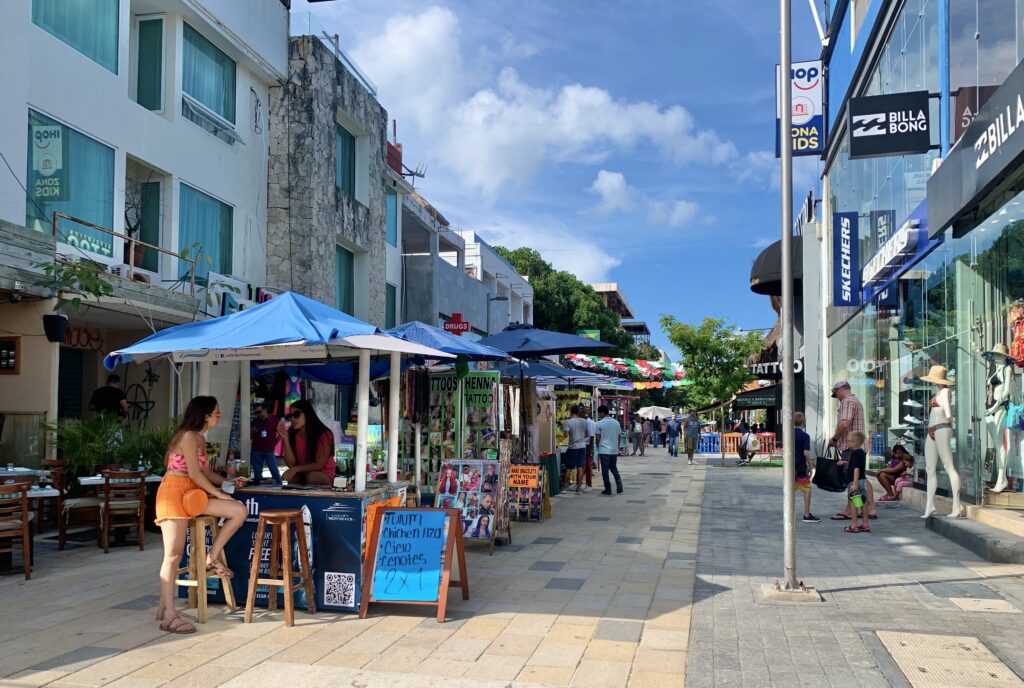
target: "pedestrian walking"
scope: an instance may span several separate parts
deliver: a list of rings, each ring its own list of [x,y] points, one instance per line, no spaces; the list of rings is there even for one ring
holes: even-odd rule
[[[666,422],[665,433],[668,448],[670,456],[678,457],[678,443],[681,427],[679,421],[674,416]]]
[[[569,477],[575,472],[576,493],[582,492],[582,485],[584,481],[584,466],[586,459],[586,446],[588,439],[588,425],[586,419],[581,417],[582,412],[579,406],[573,406],[570,410],[570,418],[564,422],[563,429],[568,435],[568,447],[564,454],[563,467]]]
[[[643,425],[643,441],[640,454],[644,456],[644,449],[652,442],[653,426],[651,420],[644,420]]]
[[[612,495],[609,473],[613,476],[616,484],[616,493],[620,495],[623,491],[622,479],[617,468],[618,448],[618,440],[622,429],[616,419],[608,415],[608,408],[605,404],[598,407],[599,420],[597,424],[598,440],[598,452],[604,486],[601,495]]]
[[[843,529],[845,533],[871,532],[868,522],[868,506],[865,500],[867,492],[866,467],[866,453],[863,449],[865,434],[861,431],[852,431],[847,435],[848,457],[847,469],[848,493],[852,524]],[[862,525],[858,527],[858,515],[860,514]]]
[[[810,468],[811,454],[811,440],[809,435],[805,430],[805,415],[801,412],[794,412],[794,450],[796,461],[796,473],[795,486],[797,491],[803,494],[804,507],[803,522],[808,523],[817,523],[821,520],[810,511],[812,497]]]
[[[584,470],[585,485],[582,488],[582,492],[587,493],[592,490],[593,469],[595,465],[594,456],[595,452],[596,432],[596,423],[585,410],[583,414],[587,423],[588,432]]]
[[[662,447],[667,447],[667,428],[669,423],[671,419],[667,417],[661,421],[659,439]]]
[[[862,404],[852,392],[849,383],[843,379],[833,385],[831,396],[839,400],[838,418],[836,428],[829,440],[828,446],[833,447],[839,452],[841,465],[849,471],[849,453],[851,448],[849,444],[851,433],[858,432],[863,434],[865,431],[864,412]],[[873,489],[870,482],[866,481],[865,512],[870,519],[878,518],[874,502]],[[851,502],[845,512],[840,512],[834,515],[830,520],[850,520],[855,518]]]
[[[694,456],[699,443],[701,430],[700,426],[700,422],[695,410],[691,409],[683,421],[684,441],[684,445],[688,460],[688,465],[694,465]]]
[[[636,455],[639,450],[642,456],[643,442],[643,424],[640,418],[634,415],[632,423],[631,439],[632,441],[632,451],[631,455]]]
[[[661,421],[659,417],[655,417],[652,422],[651,439],[652,437],[652,447],[657,448],[659,445],[659,441],[661,434]]]

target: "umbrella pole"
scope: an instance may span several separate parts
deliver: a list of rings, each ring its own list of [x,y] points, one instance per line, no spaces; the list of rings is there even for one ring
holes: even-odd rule
[[[421,445],[421,423],[414,423],[414,442],[415,470],[414,481],[417,498],[417,506],[419,506],[420,493],[421,487],[422,458]]]
[[[366,488],[367,442],[369,396],[370,354],[369,350],[360,350],[359,354],[357,394],[357,433],[355,479],[355,492],[364,492]]]
[[[390,361],[389,400],[388,417],[389,421],[388,432],[388,482],[395,483],[398,479],[398,447],[399,427],[400,375],[401,365],[399,352],[391,352]]]

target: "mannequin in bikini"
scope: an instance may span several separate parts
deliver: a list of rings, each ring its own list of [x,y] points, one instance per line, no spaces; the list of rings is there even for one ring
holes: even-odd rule
[[[984,420],[989,438],[989,445],[994,450],[997,468],[997,480],[991,492],[1001,492],[1007,488],[1006,474],[1008,453],[1007,430],[1008,411],[1011,406],[1015,406],[1012,392],[1015,381],[1013,366],[1006,345],[1000,343],[986,353],[995,363],[994,371],[987,380],[988,404],[984,416]]]
[[[949,516],[955,518],[960,516],[961,508],[959,495],[960,487],[960,478],[955,466],[951,445],[953,432],[950,387],[953,383],[946,378],[946,368],[942,366],[932,366],[929,374],[919,379],[937,386],[938,390],[929,403],[929,416],[925,446],[925,454],[927,478],[927,496],[925,510],[922,518],[927,518],[935,512],[934,499],[937,487],[937,465],[940,460],[949,477],[953,506]]]

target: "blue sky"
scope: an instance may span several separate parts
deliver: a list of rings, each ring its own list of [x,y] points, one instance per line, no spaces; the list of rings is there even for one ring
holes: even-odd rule
[[[547,260],[587,281],[615,281],[654,333],[654,342],[677,358],[656,322],[663,313],[697,324],[705,315],[724,317],[741,327],[770,327],[776,318],[767,300],[748,291],[751,261],[779,232],[778,164],[774,157],[774,69],[778,56],[778,3],[752,0],[483,0],[338,0],[310,5],[298,0],[292,11],[313,11],[376,84],[381,102],[396,122],[407,166],[427,165],[427,175],[416,186],[458,228],[474,229],[492,244],[535,247]],[[821,48],[807,3],[793,2],[794,60],[817,58]],[[794,175],[798,198],[816,179],[819,162],[799,159]]]

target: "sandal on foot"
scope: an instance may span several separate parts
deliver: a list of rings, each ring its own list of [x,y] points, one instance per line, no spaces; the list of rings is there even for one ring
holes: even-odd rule
[[[177,634],[191,634],[196,632],[195,626],[179,615],[175,615],[172,619],[162,622],[159,627],[161,631]]]
[[[872,520],[876,520],[878,519],[878,515],[877,513],[875,514],[869,514],[868,518]]]
[[[859,528],[859,532],[866,533],[870,533],[872,529],[868,526],[862,526]]]
[[[853,525],[855,526],[848,526],[844,528],[844,532],[849,533],[857,533],[861,532],[861,529],[857,526]]]
[[[206,568],[207,572],[212,572],[216,575],[226,578],[233,578],[233,572],[225,566],[219,562],[215,561],[207,564]]]
[[[830,519],[834,521],[850,520],[850,518],[847,514],[841,513],[837,513]]]

